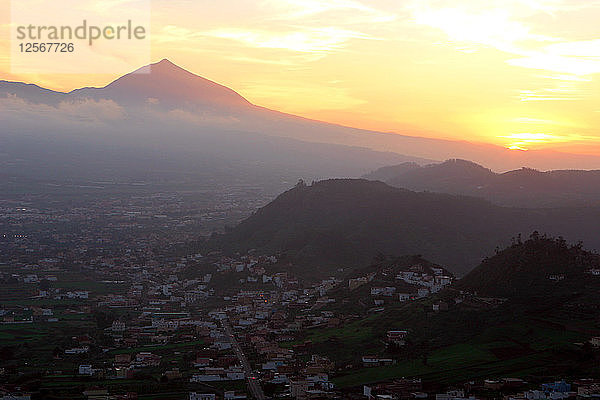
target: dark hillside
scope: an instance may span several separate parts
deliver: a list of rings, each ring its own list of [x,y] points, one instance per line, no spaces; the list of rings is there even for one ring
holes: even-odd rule
[[[369,264],[377,254],[401,255],[406,254],[420,254],[427,259],[444,266],[459,276],[469,271],[498,246],[506,246],[515,233],[538,230],[552,234],[562,233],[570,240],[584,240],[592,246],[598,245],[598,227],[594,221],[600,220],[600,211],[594,208],[533,210],[499,207],[478,198],[422,192],[418,193],[390,186],[376,181],[341,179],[316,182],[309,186],[301,184],[282,194],[269,204],[259,210],[225,235],[214,238],[210,245],[228,251],[246,251],[252,248],[264,253],[285,253],[298,268],[295,272],[311,275],[328,274],[340,267],[360,267]]]

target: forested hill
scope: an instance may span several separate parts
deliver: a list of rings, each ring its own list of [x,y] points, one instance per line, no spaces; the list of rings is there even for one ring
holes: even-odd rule
[[[298,265],[305,267],[309,275],[328,274],[341,266],[364,267],[378,254],[404,255],[419,254],[460,276],[470,271],[497,247],[509,244],[511,238],[520,232],[529,233],[535,230],[552,234],[561,234],[572,241],[583,240],[592,247],[599,246],[598,226],[593,222],[600,220],[600,210],[592,208],[531,210],[500,207],[483,200],[469,197],[411,191],[392,187],[380,182],[357,179],[337,179],[317,182],[311,185],[299,184],[259,210],[225,235],[213,238],[211,246],[227,251],[246,251],[253,248],[262,253],[285,252]]]

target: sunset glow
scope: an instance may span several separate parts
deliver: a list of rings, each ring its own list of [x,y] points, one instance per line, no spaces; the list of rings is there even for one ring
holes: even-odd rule
[[[600,135],[596,127],[600,125],[600,34],[597,28],[600,17],[600,0],[451,1],[415,0],[396,2],[385,0],[235,0],[213,1],[153,0],[152,5],[152,60],[167,58],[195,73],[234,89],[254,104],[289,113],[350,126],[397,133],[491,143],[518,150],[545,148],[585,153],[599,147]],[[10,22],[10,2],[1,0],[0,73],[2,79],[32,82],[57,90],[68,91],[79,87],[105,85],[126,71],[110,75],[77,74],[73,75],[22,75],[10,73],[10,61],[7,53]]]

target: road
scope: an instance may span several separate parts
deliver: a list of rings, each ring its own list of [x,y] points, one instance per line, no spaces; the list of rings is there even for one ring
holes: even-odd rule
[[[234,352],[243,368],[251,394],[256,400],[264,400],[266,399],[259,380],[255,377],[252,369],[239,344],[236,339],[228,319],[221,320],[225,332],[231,342]]]

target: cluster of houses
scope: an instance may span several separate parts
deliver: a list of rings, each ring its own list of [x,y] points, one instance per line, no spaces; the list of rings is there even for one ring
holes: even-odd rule
[[[189,400],[217,400],[217,394],[212,393],[189,392]],[[247,399],[247,395],[237,393],[234,391],[225,391],[222,398],[224,400],[240,400]]]
[[[261,382],[276,385],[283,390],[305,393],[315,396],[319,393],[333,393],[333,386],[328,377],[334,365],[328,359],[314,355],[303,361],[310,349],[310,343],[288,344],[295,341],[298,333],[310,328],[339,326],[342,322],[333,312],[321,309],[336,300],[327,297],[327,293],[343,282],[336,278],[327,278],[303,288],[297,278],[286,272],[269,272],[269,266],[278,260],[273,256],[245,256],[238,258],[212,257],[217,260],[208,264],[205,258],[197,254],[171,261],[168,267],[151,263],[125,266],[117,276],[114,272],[119,267],[116,259],[96,258],[92,264],[99,269],[93,275],[101,275],[106,282],[133,282],[117,293],[100,293],[88,292],[86,296],[68,296],[70,308],[79,313],[91,313],[97,310],[115,310],[117,317],[100,333],[105,338],[101,347],[96,337],[73,338],[73,344],[56,357],[80,362],[75,366],[75,374],[82,377],[120,379],[133,378],[137,372],[148,368],[161,372],[166,379],[184,379],[193,384],[243,382],[249,378],[233,351],[231,342],[221,326],[222,319],[229,319],[238,338],[253,356],[252,363],[255,373]],[[195,350],[195,361],[184,369],[171,367],[160,346],[185,345],[186,342],[200,343]],[[193,265],[206,265],[198,278],[184,278],[183,272]],[[229,288],[213,286],[227,279],[235,278],[239,284]],[[213,398],[214,394],[197,391],[189,395],[198,398]],[[203,305],[207,300],[221,306],[207,312]],[[53,308],[44,308],[35,312],[47,316],[53,316]],[[112,355],[112,366],[106,367],[106,355]],[[242,394],[230,392],[230,398],[244,398]]]
[[[545,400],[588,399],[600,399],[600,381],[588,379],[574,381],[570,383],[563,381],[544,383],[538,388],[523,391],[513,395],[507,396],[507,400]]]
[[[125,255],[96,255],[78,267],[95,280],[112,284],[120,291],[96,293],[92,290],[61,290],[61,258],[47,260],[25,269],[33,286],[39,286],[40,281],[49,277],[44,268],[53,270],[51,284],[35,295],[68,302],[68,309],[59,312],[51,307],[37,307],[31,312],[44,323],[67,311],[88,315],[99,310],[114,310],[112,315],[119,315],[100,333],[104,338],[100,346],[97,333],[85,338],[74,338],[72,346],[64,349],[56,357],[73,360],[75,375],[118,379],[133,378],[138,371],[149,369],[160,372],[168,379],[183,379],[193,384],[216,382],[241,382],[250,378],[235,355],[230,338],[225,334],[221,323],[225,318],[230,322],[237,338],[251,357],[252,370],[261,383],[274,385],[295,398],[331,397],[336,393],[329,377],[334,368],[330,360],[312,353],[310,341],[298,341],[304,332],[318,328],[340,327],[352,317],[337,314],[327,307],[337,301],[328,294],[343,284],[341,279],[332,277],[305,285],[289,272],[278,272],[275,266],[278,261],[276,256],[245,255],[237,257],[226,257],[216,254],[192,254],[186,256],[148,259],[144,263],[134,262]],[[409,280],[416,289],[414,293],[399,293],[396,286],[373,286],[370,293],[377,298],[397,298],[407,300],[428,294],[451,281],[441,270],[432,274],[421,272],[415,266],[408,275],[397,274],[395,281]],[[180,346],[186,343],[200,343],[195,350],[195,362],[183,368],[171,366],[160,346]],[[386,338],[387,345],[404,346],[407,331],[389,331]],[[396,361],[391,359],[365,356],[362,363],[366,366],[390,365]],[[360,286],[371,281],[377,276],[370,275],[353,281]],[[204,307],[207,301],[215,305],[211,312]],[[197,391],[195,395],[210,398],[211,394]],[[106,356],[112,357],[112,366],[107,367]],[[189,270],[197,271],[190,278]]]
[[[370,289],[370,294],[374,302],[375,306],[382,306],[389,301],[395,301],[404,302],[424,298],[438,292],[453,282],[453,277],[448,274],[444,269],[435,267],[425,267],[421,265],[413,265],[396,271],[384,269],[380,271],[371,272],[363,276],[352,278],[348,280],[348,289],[352,291],[369,283]]]
[[[348,396],[352,398],[391,400],[479,400],[490,398],[508,400],[568,400],[600,399],[600,381],[593,379],[587,379],[577,380],[570,383],[563,381],[550,382],[539,385],[531,385],[523,380],[516,378],[506,378],[498,380],[489,379],[481,381],[472,381],[465,383],[462,387],[456,388],[443,392],[433,393],[425,388],[421,379],[410,379],[402,378],[363,387],[362,396]]]

